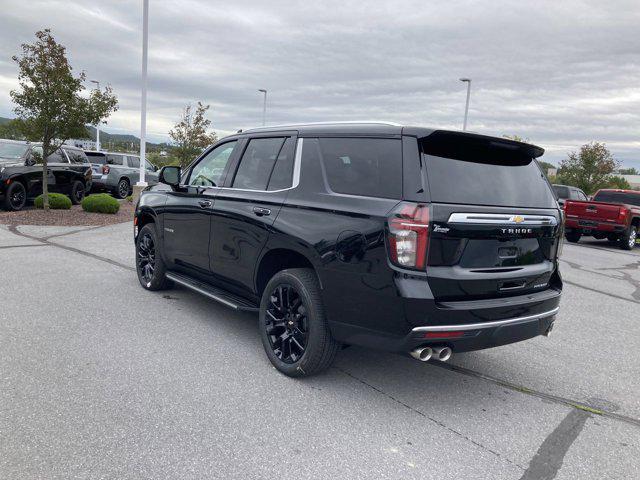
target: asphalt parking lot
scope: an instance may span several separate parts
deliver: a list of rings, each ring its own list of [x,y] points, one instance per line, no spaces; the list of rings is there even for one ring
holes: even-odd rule
[[[341,352],[335,366],[327,374],[299,381],[282,376],[265,359],[253,315],[237,313],[182,288],[154,294],[140,288],[134,273],[130,223],[98,228],[0,227],[0,255],[3,271],[0,299],[0,479],[51,478],[311,478],[617,479],[640,478],[640,250],[626,252],[601,241],[583,241],[578,245],[565,245],[562,261],[565,292],[553,335],[499,348],[457,355],[447,364],[420,363],[410,358],[352,347]]]

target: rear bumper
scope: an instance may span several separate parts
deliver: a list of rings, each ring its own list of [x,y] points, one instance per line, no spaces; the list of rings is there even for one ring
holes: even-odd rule
[[[420,346],[449,346],[455,352],[461,352],[484,349],[526,340],[549,332],[558,313],[561,296],[561,281],[558,276],[555,286],[539,292],[505,298],[457,302],[439,303],[431,299],[404,299],[405,318],[411,325],[402,335],[396,335],[386,332],[374,331],[358,326],[336,322],[330,322],[332,332],[337,339],[348,344],[355,344],[372,348],[397,352],[408,352]]]
[[[575,230],[582,230],[607,232],[616,233],[622,232],[626,230],[627,226],[622,224],[618,224],[610,222],[601,222],[590,220],[588,220],[586,224],[585,221],[580,221],[580,219],[568,217],[565,222],[565,232]]]

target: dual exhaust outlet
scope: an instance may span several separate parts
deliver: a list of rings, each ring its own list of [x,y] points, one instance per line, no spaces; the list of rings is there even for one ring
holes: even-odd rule
[[[414,358],[421,361],[425,362],[433,358],[433,359],[445,362],[451,358],[452,354],[452,349],[449,347],[418,347],[410,352],[410,355]]]

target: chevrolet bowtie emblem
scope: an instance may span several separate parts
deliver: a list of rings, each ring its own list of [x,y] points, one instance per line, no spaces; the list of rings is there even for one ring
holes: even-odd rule
[[[525,220],[523,216],[517,215],[516,215],[512,217],[512,221],[516,223],[521,223]]]

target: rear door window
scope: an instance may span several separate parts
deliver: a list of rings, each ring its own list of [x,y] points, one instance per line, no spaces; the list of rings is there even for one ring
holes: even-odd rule
[[[557,198],[560,199],[568,199],[570,194],[569,192],[569,188],[565,186],[554,185],[553,187],[552,187],[554,191]]]
[[[293,177],[295,146],[295,140],[289,136],[285,142],[279,154],[268,184],[267,190],[271,191],[289,188],[292,187]]]
[[[131,156],[127,156],[127,158],[128,166],[132,168],[139,168],[140,166],[140,161],[138,157]]]
[[[70,161],[75,164],[79,164],[88,163],[88,160],[86,156],[83,151],[79,150],[71,149],[65,149],[65,152]]]
[[[250,140],[245,150],[236,173],[232,186],[234,188],[253,190],[266,190],[270,177],[279,154],[286,138],[255,138]]]
[[[122,166],[123,164],[123,155],[115,154],[107,154],[107,164],[111,165],[115,165]]]
[[[63,149],[58,149],[53,153],[48,156],[47,161],[49,163],[69,163],[69,161],[62,150]]]
[[[333,192],[354,195],[399,199],[402,195],[402,158],[401,141],[397,139],[363,138],[320,138],[319,143],[325,177],[329,187]]]
[[[526,164],[520,160],[512,163],[500,161],[495,163],[489,158],[462,160],[423,154],[432,201],[444,203],[541,208],[555,208],[556,201],[544,175],[532,159]]]

